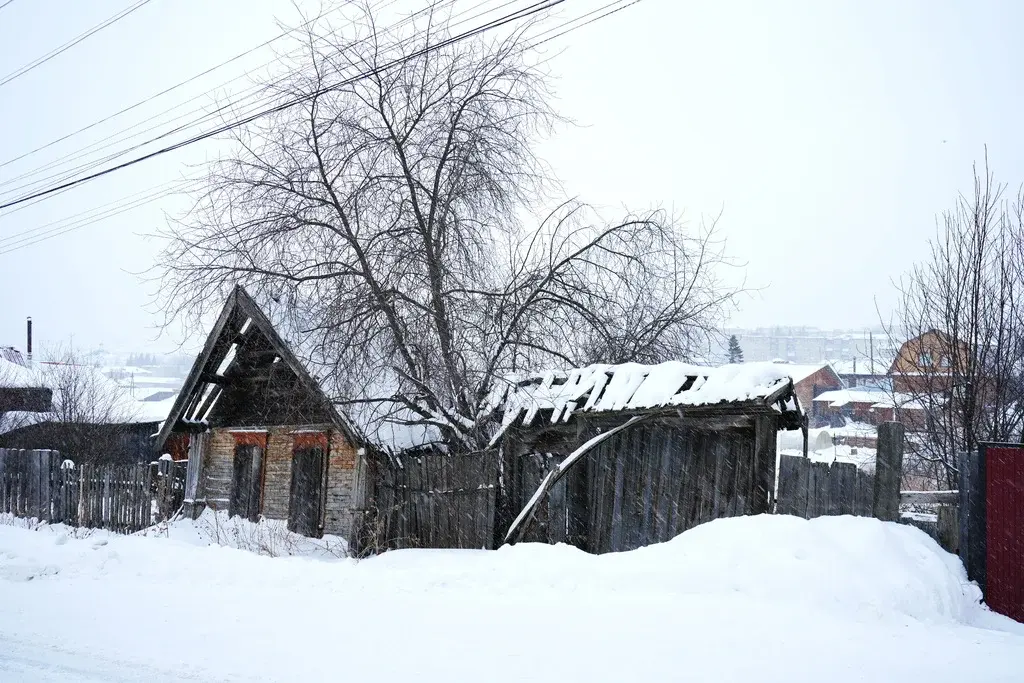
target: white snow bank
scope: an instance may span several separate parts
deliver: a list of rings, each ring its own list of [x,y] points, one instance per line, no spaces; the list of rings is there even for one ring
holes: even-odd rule
[[[493,552],[405,550],[362,561],[264,557],[224,547],[195,545],[186,539],[143,537],[71,538],[58,532],[0,528],[0,680],[223,680],[496,681],[704,681],[722,683],[898,681],[1020,681],[1024,668],[1024,627],[986,612],[958,562],[917,529],[862,518],[830,517],[807,521],[782,515],[719,520],[693,529],[671,542],[626,553],[592,556],[570,547],[523,544]]]
[[[206,508],[197,520],[181,519],[157,524],[132,535],[153,538],[160,538],[195,546],[217,546],[248,551],[256,554],[277,557],[291,556],[328,559],[346,557],[348,548],[346,539],[328,534],[317,540],[288,531],[286,521],[265,519],[255,523],[240,517],[229,517],[226,511],[215,512]],[[100,529],[76,528],[61,524],[49,524],[32,519],[19,518],[3,512],[0,516],[0,525],[52,534],[61,539],[76,538],[118,542],[127,537]]]

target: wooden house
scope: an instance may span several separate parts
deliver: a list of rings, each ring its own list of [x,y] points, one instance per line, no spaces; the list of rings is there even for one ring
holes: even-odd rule
[[[571,544],[593,553],[627,550],[669,539],[698,524],[717,518],[770,512],[774,487],[777,430],[801,428],[806,424],[785,364],[761,363],[705,368],[675,362],[657,365],[597,365],[519,383],[510,390],[505,400],[502,440],[504,482],[499,500],[497,530],[511,529],[507,539]]]
[[[963,343],[958,344],[949,335],[937,330],[930,330],[903,343],[897,353],[889,369],[893,382],[893,387],[897,392],[918,394],[925,393],[941,393],[950,391],[954,375],[954,365],[962,371],[967,365],[971,350],[969,346]]]
[[[364,443],[346,417],[342,415],[244,289],[236,288],[228,299],[156,439],[156,450],[188,457],[185,499],[193,514],[206,507],[257,520],[260,516],[287,521],[290,530],[315,538],[325,533],[349,537],[361,502],[365,453]]]

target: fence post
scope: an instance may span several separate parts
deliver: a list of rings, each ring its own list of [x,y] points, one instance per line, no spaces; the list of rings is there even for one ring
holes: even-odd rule
[[[0,513],[5,513],[10,511],[8,505],[9,499],[8,495],[7,468],[7,449],[0,448]]]
[[[904,427],[900,422],[884,422],[878,426],[877,441],[876,468],[874,480],[874,498],[872,512],[874,517],[883,521],[899,521],[900,515],[899,508],[904,442]]]
[[[173,513],[170,509],[172,502],[173,469],[174,465],[171,455],[163,454],[158,461],[158,481],[157,488],[159,521],[167,521]]]

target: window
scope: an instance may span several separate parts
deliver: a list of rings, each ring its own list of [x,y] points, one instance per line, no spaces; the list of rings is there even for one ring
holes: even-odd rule
[[[950,358],[945,356],[944,356],[940,358],[940,366],[943,368],[949,368],[950,366]]]
[[[919,367],[933,367],[933,358],[931,352],[925,352],[921,352],[918,357],[918,363]]]

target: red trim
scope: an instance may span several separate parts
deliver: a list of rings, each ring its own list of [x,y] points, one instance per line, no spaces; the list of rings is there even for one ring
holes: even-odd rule
[[[293,433],[294,445],[294,449],[320,447],[326,452],[328,448],[328,437],[326,432],[300,432]]]
[[[230,432],[234,438],[236,445],[252,445],[259,446],[265,449],[267,444],[267,440],[268,436],[267,432],[239,431]]]

